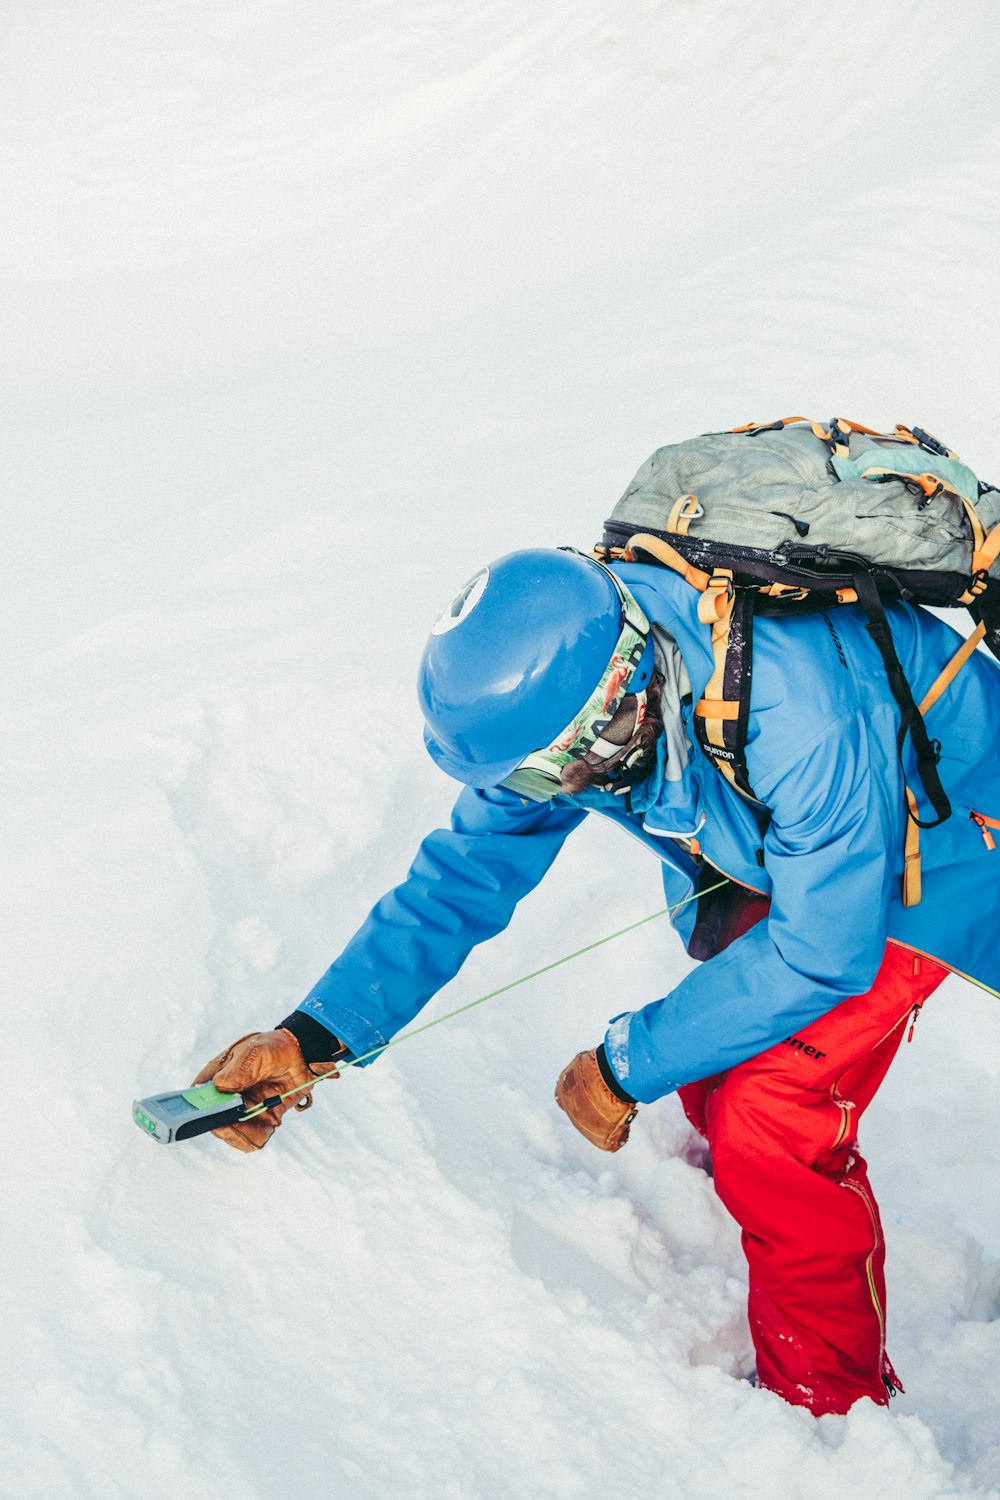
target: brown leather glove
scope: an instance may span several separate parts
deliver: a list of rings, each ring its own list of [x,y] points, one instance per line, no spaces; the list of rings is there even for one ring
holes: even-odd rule
[[[561,1074],[556,1084],[555,1099],[577,1129],[594,1145],[605,1151],[616,1152],[627,1142],[631,1123],[637,1114],[637,1103],[619,1098],[603,1079],[597,1059],[596,1049],[579,1053]]]
[[[244,1152],[259,1150],[267,1143],[289,1108],[304,1110],[312,1104],[312,1088],[321,1076],[340,1076],[332,1063],[310,1067],[304,1060],[299,1043],[289,1030],[278,1029],[248,1034],[218,1055],[201,1070],[193,1082],[197,1085],[211,1081],[222,1092],[240,1092],[250,1106],[304,1084],[310,1087],[280,1101],[250,1120],[221,1128],[212,1133],[232,1147]]]

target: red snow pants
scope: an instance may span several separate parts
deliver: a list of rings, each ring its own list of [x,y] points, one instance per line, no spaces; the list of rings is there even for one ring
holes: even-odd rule
[[[742,1229],[742,1242],[749,1268],[749,1322],[756,1352],[758,1384],[817,1414],[844,1413],[862,1396],[884,1405],[899,1386],[885,1350],[884,1249],[880,1217],[856,1139],[857,1122],[876,1093],[918,1008],[949,972],[932,961],[890,944],[870,992],[847,1000],[786,1041],[720,1075],[680,1088],[686,1116],[709,1142],[716,1192]]]

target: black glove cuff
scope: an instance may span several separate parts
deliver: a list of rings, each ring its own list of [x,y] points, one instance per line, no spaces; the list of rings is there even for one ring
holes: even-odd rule
[[[289,1031],[298,1041],[305,1062],[309,1066],[331,1063],[345,1056],[347,1050],[331,1031],[313,1017],[299,1009],[278,1023],[278,1028]]]
[[[624,1090],[614,1075],[607,1058],[603,1042],[596,1050],[596,1060],[602,1079],[613,1094],[624,1103],[635,1104],[636,1100]]]

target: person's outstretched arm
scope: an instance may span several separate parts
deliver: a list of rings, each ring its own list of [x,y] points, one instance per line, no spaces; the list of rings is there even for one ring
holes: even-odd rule
[[[280,1062],[283,1075],[300,1081],[333,1069],[337,1058],[360,1058],[387,1043],[460,968],[474,946],[506,928],[518,901],[539,883],[570,832],[586,814],[581,808],[529,802],[507,791],[464,788],[456,801],[449,829],[439,829],[424,838],[405,880],[377,903],[353,939],[295,1011],[273,1031],[253,1033],[227,1049],[197,1076],[199,1082],[222,1079],[228,1090],[240,1089],[261,1100],[280,1091],[267,1071],[273,1058]],[[242,1150],[260,1149],[280,1122],[287,1105],[217,1134]]]

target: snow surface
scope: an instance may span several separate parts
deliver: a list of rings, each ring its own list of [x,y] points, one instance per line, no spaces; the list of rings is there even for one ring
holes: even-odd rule
[[[703,429],[795,412],[927,424],[989,477],[1000,478],[998,8],[984,0],[822,4],[771,0],[353,1],[38,0],[4,8],[0,69],[5,546],[0,553],[4,984],[11,1103],[3,1127],[1,1494],[20,1497],[335,1496],[340,1500],[593,1500],[1000,1495],[1000,1255],[998,1011],[989,997],[951,980],[923,1016],[863,1131],[889,1232],[890,1348],[909,1394],[821,1422],[751,1387],[742,1255],[675,1100],[644,1110],[625,1153],[605,1159],[569,1131],[550,1098],[558,1069],[620,1009],[665,991],[685,966],[664,922],[533,983],[339,1081],[259,1157],[205,1143],[158,1149],[128,1119],[131,1097],[184,1083],[215,1049],[292,1009],[450,804],[452,790],[422,753],[412,682],[425,631],[455,587],[485,560],[521,544],[588,543],[632,471],[654,446]],[[427,1014],[439,1013],[658,907],[656,866],[607,826],[586,827],[504,936],[478,953]]]

